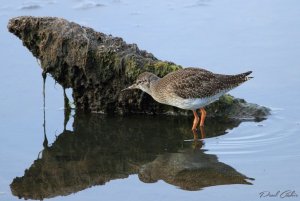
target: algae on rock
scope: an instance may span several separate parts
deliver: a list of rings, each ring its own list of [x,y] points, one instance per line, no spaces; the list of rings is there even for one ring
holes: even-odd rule
[[[60,84],[65,88],[73,88],[73,97],[76,109],[85,111],[111,114],[116,113],[122,114],[137,113],[160,114],[171,114],[178,115],[187,114],[187,112],[170,106],[160,104],[156,102],[148,95],[137,90],[127,91],[121,94],[121,90],[133,82],[140,73],[147,71],[153,72],[161,77],[182,67],[171,62],[161,61],[156,58],[150,53],[139,49],[136,44],[127,44],[120,38],[111,36],[63,19],[54,17],[39,17],[25,16],[13,18],[9,21],[8,30],[14,34],[22,40],[24,45],[30,50],[35,57],[39,59],[44,73],[48,73]],[[216,103],[208,106],[208,110],[214,111],[218,111],[218,116],[225,116],[237,118],[263,118],[270,113],[267,108],[248,103],[234,98],[230,102],[225,96]],[[209,113],[213,115],[217,113]]]

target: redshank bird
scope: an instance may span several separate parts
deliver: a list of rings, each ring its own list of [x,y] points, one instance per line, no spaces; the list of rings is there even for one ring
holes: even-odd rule
[[[227,92],[243,83],[251,78],[247,76],[253,72],[251,71],[235,75],[230,75],[216,74],[204,69],[198,68],[185,68],[168,74],[162,78],[161,78],[150,72],[145,72],[139,75],[134,84],[123,90],[132,89],[140,89],[153,97],[153,99],[160,103],[169,105],[188,110],[192,110],[194,115],[192,130],[195,131],[199,122],[199,117],[196,110],[199,109],[201,113],[200,126],[204,126],[204,122],[206,117],[206,112],[204,107],[217,100]]]

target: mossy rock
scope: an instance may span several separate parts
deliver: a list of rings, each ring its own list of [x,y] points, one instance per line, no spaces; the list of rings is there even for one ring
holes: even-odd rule
[[[125,88],[133,82],[140,73],[147,71],[152,72],[162,77],[169,73],[182,68],[181,66],[171,62],[158,60],[152,54],[138,48],[136,44],[128,44],[121,38],[94,31],[93,29],[59,18],[51,17],[40,17],[24,16],[13,18],[9,21],[8,30],[21,39],[23,43],[41,63],[43,73],[50,74],[64,88],[72,88],[73,92],[72,96],[77,110],[83,110],[86,112],[93,112],[111,114],[127,114],[134,113],[157,114],[187,115],[188,112],[169,106],[162,105],[156,102],[146,94],[136,90],[129,91],[121,94],[121,90]],[[270,113],[267,108],[249,104],[236,100],[233,96],[222,96],[219,101],[209,106],[208,109],[211,115],[230,117],[247,118],[263,118]],[[233,111],[237,109],[241,111]]]

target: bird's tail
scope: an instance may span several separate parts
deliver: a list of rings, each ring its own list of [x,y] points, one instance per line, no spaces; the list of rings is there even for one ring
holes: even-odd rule
[[[236,82],[236,85],[239,85],[246,81],[247,81],[253,78],[254,77],[248,76],[253,72],[251,71],[247,71],[247,72],[235,75],[232,76],[232,80],[235,84]]]
[[[253,72],[251,71],[249,71],[247,72],[235,75],[226,75],[222,76],[222,78],[221,79],[224,85],[224,88],[228,88],[231,89],[236,87],[248,80],[252,79],[254,77],[247,76],[249,75]]]
[[[252,79],[253,77],[247,75],[249,75],[253,72],[251,71],[247,71],[247,72],[239,74],[234,76],[235,77],[238,79],[242,79],[243,81],[243,78],[245,82],[246,81]]]

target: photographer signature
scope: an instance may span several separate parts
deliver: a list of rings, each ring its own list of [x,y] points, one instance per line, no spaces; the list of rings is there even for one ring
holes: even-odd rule
[[[295,190],[287,190],[281,191],[279,190],[275,192],[265,191],[263,191],[259,193],[260,198],[273,197],[285,198],[289,198],[298,197],[298,195]]]

